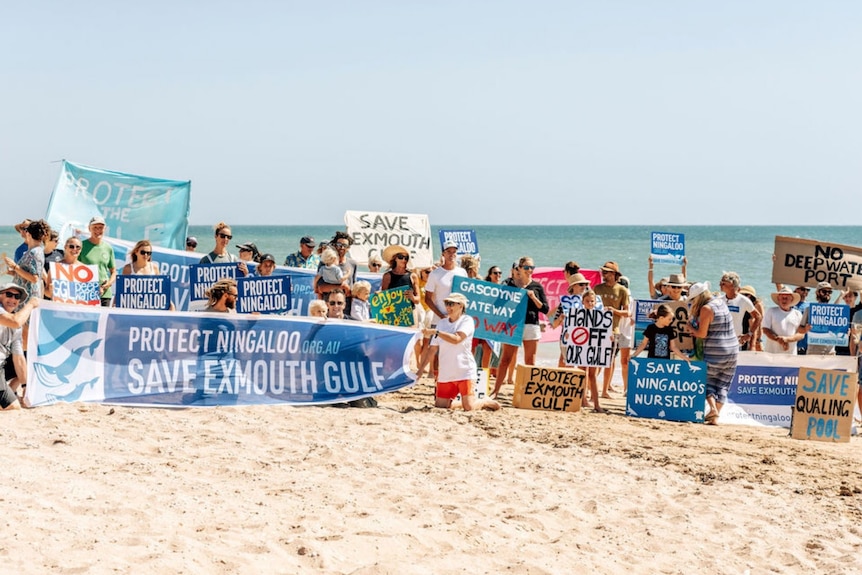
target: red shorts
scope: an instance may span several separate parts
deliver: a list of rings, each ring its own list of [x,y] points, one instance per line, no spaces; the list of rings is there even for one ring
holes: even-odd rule
[[[456,381],[442,383],[438,382],[436,388],[436,397],[447,399],[455,399],[459,393],[462,397],[474,394],[473,393],[473,382],[469,380],[460,380]]]

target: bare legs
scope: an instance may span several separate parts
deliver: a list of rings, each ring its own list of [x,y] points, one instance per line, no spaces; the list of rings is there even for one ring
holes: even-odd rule
[[[518,346],[503,344],[499,365],[497,369],[497,376],[494,389],[491,395],[492,399],[496,399],[502,386],[506,380],[507,373],[510,366],[516,363],[516,359],[518,350]]]

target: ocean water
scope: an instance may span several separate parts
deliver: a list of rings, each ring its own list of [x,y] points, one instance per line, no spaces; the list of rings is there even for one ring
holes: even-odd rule
[[[862,244],[862,226],[581,226],[481,226],[445,225],[431,227],[435,252],[439,252],[438,229],[472,229],[476,231],[481,257],[482,275],[492,265],[501,266],[505,271],[520,257],[526,255],[533,258],[537,266],[561,267],[571,259],[588,269],[596,269],[609,260],[616,261],[629,280],[634,297],[647,297],[647,275],[650,234],[653,230],[686,234],[687,274],[690,281],[709,281],[715,289],[723,271],[737,271],[744,283],[754,286],[760,296],[768,296],[774,289],[771,279],[773,247],[775,235],[805,238],[856,246]],[[343,224],[321,226],[232,226],[233,236],[232,245],[252,241],[264,252],[272,252],[280,263],[287,254],[298,249],[299,239],[305,235],[312,235],[318,242],[330,238],[336,230],[344,229]],[[0,252],[12,254],[21,240],[10,223],[0,228]],[[190,226],[190,233],[198,238],[200,252],[209,251],[213,245],[213,229],[209,226]],[[655,279],[680,271],[678,266],[655,264]]]

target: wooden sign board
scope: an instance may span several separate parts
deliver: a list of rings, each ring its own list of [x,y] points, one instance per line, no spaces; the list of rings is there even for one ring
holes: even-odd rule
[[[850,442],[850,437],[857,383],[857,374],[853,372],[834,370],[822,370],[800,367],[791,426],[791,437],[798,439],[806,439],[829,442]]]
[[[516,377],[514,394],[512,404],[517,408],[540,410],[576,412],[580,410],[586,383],[586,375],[583,370],[571,368],[555,368],[524,365],[518,365],[516,369]]]

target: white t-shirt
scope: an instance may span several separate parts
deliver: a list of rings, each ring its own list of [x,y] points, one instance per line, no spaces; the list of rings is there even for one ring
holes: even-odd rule
[[[432,338],[431,345],[438,345],[438,354],[439,364],[437,382],[442,383],[464,380],[473,381],[477,375],[477,366],[472,351],[472,342],[474,331],[474,319],[467,315],[462,315],[455,323],[451,322],[448,317],[440,320],[436,329],[441,332],[454,334],[460,332],[467,336],[463,341],[457,344],[453,344],[438,337]]]
[[[797,308],[792,308],[786,312],[779,307],[770,307],[765,312],[762,327],[765,329],[769,329],[778,336],[789,336],[794,335],[801,324],[802,320],[802,314]],[[783,349],[780,343],[767,338],[764,347],[765,352],[773,353],[795,355],[797,354],[797,347],[795,342],[790,344],[787,350]]]
[[[434,302],[439,311],[445,314],[445,304],[444,300],[451,294],[455,276],[467,277],[466,270],[457,265],[453,270],[447,270],[441,267],[435,268],[429,275],[425,288],[426,293],[432,293]],[[431,314],[432,318],[431,325],[436,326],[441,320],[432,310]]]
[[[725,294],[726,303],[732,316],[734,329],[737,337],[742,335],[743,331],[743,319],[746,312],[750,313],[755,310],[754,305],[749,298],[742,294],[738,294],[733,299],[729,299]]]

